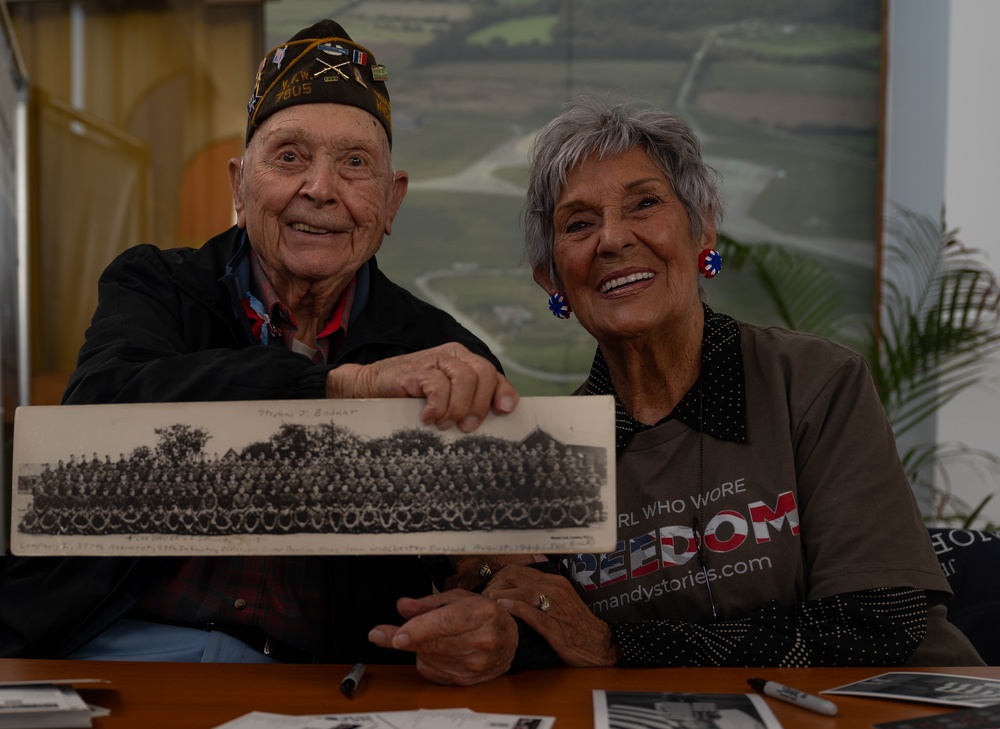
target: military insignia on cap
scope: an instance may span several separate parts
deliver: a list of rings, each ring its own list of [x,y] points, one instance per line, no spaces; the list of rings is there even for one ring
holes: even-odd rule
[[[316,59],[323,67],[313,73],[313,78],[331,72],[337,75],[329,75],[324,77],[324,81],[331,82],[341,79],[350,80],[350,78],[341,68],[349,63],[347,60],[335,65],[331,65],[322,59]]]
[[[352,63],[360,65],[367,65],[367,60],[368,54],[362,51],[354,50],[352,56]]]
[[[318,50],[330,55],[340,56],[349,54],[349,50],[341,46],[327,43],[328,44],[322,44],[318,46]]]
[[[280,69],[283,60],[288,46],[284,46],[276,50],[272,59],[272,63]]]
[[[261,100],[260,91],[261,78],[266,64],[266,56],[259,64],[256,76],[255,83],[251,96],[248,102],[248,116],[252,116],[258,104]]]
[[[356,82],[366,89],[369,88],[362,79],[361,73],[358,67],[354,65],[353,69],[354,77]]]
[[[374,64],[371,68],[373,79],[377,81],[386,81],[388,77],[387,69],[385,65],[379,64]]]

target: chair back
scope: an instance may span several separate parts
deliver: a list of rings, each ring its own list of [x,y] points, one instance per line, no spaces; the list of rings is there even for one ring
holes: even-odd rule
[[[954,597],[947,603],[948,619],[968,637],[988,665],[1000,665],[1000,532],[968,529],[929,528],[930,537],[942,569],[954,593]]]

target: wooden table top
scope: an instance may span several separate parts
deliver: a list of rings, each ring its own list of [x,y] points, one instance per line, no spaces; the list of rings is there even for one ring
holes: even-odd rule
[[[892,670],[920,670],[1000,679],[1000,667],[924,669],[872,668],[757,669],[727,668],[597,669],[563,668],[521,672],[473,687],[438,686],[421,678],[412,666],[369,665],[356,696],[344,697],[338,688],[350,665],[280,665],[157,663],[0,659],[0,681],[72,678],[101,678],[112,682],[103,688],[77,687],[86,701],[110,709],[110,716],[94,720],[96,729],[139,729],[209,729],[255,710],[285,714],[344,714],[439,708],[469,708],[479,712],[556,717],[556,729],[589,729],[593,728],[592,690],[750,693],[747,678],[761,676],[812,694]],[[870,726],[874,723],[935,715],[953,711],[947,707],[868,698],[827,696],[839,706],[838,717],[826,717],[770,698],[766,700],[784,727],[830,729]]]

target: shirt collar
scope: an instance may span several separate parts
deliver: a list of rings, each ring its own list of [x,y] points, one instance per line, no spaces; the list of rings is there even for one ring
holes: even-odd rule
[[[625,409],[615,391],[606,361],[598,347],[583,393],[590,395],[614,395],[616,418],[616,447],[620,453],[635,433],[655,427],[670,419],[677,419],[692,428],[721,440],[741,443],[746,441],[745,372],[738,321],[726,315],[716,313],[703,303],[705,315],[702,344],[702,371],[699,379],[684,396],[671,413],[653,426],[646,425],[634,419]],[[704,396],[704,408],[701,402],[702,392]]]
[[[297,328],[293,314],[280,299],[264,273],[259,257],[251,246],[249,254],[250,270],[249,293],[255,293],[263,313],[256,311],[262,318],[270,335],[282,342],[287,348],[293,348],[294,338]],[[346,332],[355,302],[355,294],[359,275],[355,275],[339,299],[332,315],[316,338],[314,359],[321,362],[327,360],[336,349]],[[266,336],[260,339],[261,343],[267,343]]]

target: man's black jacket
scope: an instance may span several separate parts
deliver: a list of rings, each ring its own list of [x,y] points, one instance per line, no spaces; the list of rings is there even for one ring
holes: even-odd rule
[[[173,402],[323,398],[327,371],[343,363],[364,364],[454,341],[500,365],[485,345],[448,314],[420,300],[384,277],[373,258],[367,263],[370,286],[369,302],[353,319],[333,363],[320,365],[278,346],[257,346],[234,300],[235,280],[227,268],[240,246],[244,231],[234,227],[199,248],[165,250],[141,245],[124,252],[109,265],[99,280],[99,303],[63,399],[64,405],[122,402]],[[175,562],[175,558],[8,557],[0,565],[0,657],[62,657],[89,641],[135,606],[138,599]],[[369,628],[380,623],[399,623],[395,605],[397,597],[427,595],[432,582],[417,557],[322,557],[328,561],[327,587],[334,610],[332,640],[316,649],[318,662],[409,662],[412,654],[378,649],[366,639]]]

